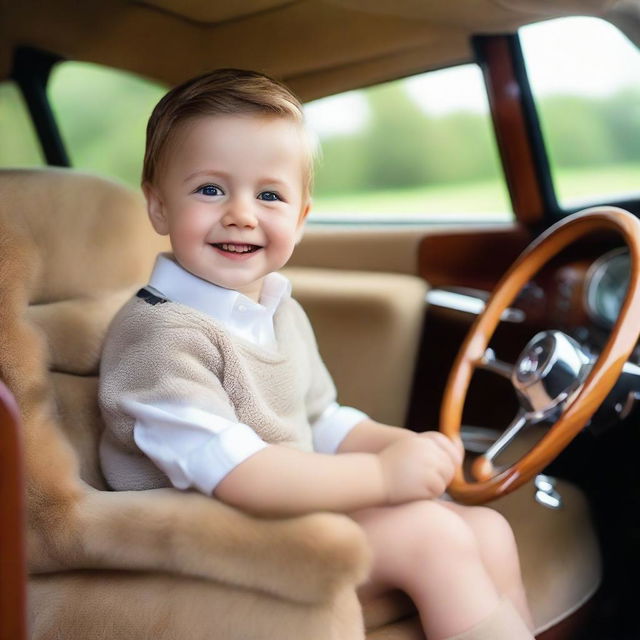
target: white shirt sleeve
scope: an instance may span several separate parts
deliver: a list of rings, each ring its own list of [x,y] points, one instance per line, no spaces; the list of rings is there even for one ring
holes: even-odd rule
[[[209,496],[221,480],[239,464],[268,445],[246,424],[235,422],[200,409],[169,403],[158,403],[151,405],[123,398],[122,407],[135,419],[134,439],[137,446],[165,473],[176,488],[187,489],[192,487]]]
[[[368,418],[367,414],[354,408],[340,405],[335,401],[327,407],[316,421],[312,425],[312,430],[314,451],[319,453],[332,454],[336,453],[340,445],[349,432],[360,422]]]

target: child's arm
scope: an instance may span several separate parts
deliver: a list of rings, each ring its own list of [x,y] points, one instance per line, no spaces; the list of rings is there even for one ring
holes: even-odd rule
[[[269,516],[287,516],[317,511],[350,512],[365,508],[438,497],[444,492],[460,459],[458,449],[445,435],[435,432],[408,438],[402,438],[388,446],[378,454],[370,453],[349,453],[342,455],[329,455],[303,452],[283,446],[272,445],[258,452],[233,469],[214,489],[215,496],[227,503],[253,513]]]
[[[347,453],[360,452],[379,453],[389,446],[401,439],[421,437],[431,437],[427,434],[437,433],[433,431],[428,431],[421,433],[404,428],[387,425],[369,419],[365,419],[356,425],[346,436],[338,448],[337,453]],[[462,457],[463,449],[462,441],[458,439],[454,444],[459,456]]]
[[[272,445],[255,454],[231,471],[215,488],[214,495],[226,503],[256,514],[270,516],[293,515],[317,511],[349,512],[366,507],[384,504],[386,500],[386,492],[382,469],[376,456],[367,453],[338,456],[304,452],[284,446]]]
[[[341,443],[338,449],[337,453],[365,452],[374,453],[378,453],[397,440],[409,437],[415,437],[416,433],[410,430],[399,427],[392,426],[379,423],[370,419],[365,419],[354,426]]]

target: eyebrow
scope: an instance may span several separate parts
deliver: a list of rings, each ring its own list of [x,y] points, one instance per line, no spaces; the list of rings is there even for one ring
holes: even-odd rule
[[[199,170],[188,175],[183,182],[187,182],[198,176],[220,176],[226,178],[230,177],[228,173],[222,171],[210,170]]]
[[[284,181],[274,177],[264,177],[260,182],[264,184],[271,184],[283,187],[288,187],[287,182]]]

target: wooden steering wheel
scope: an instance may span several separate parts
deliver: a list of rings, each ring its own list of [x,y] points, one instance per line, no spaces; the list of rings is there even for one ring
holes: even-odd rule
[[[624,210],[612,207],[597,207],[574,214],[551,227],[530,245],[501,279],[482,313],[475,321],[461,348],[448,379],[440,414],[440,431],[455,439],[460,436],[463,405],[474,369],[478,367],[508,370],[519,397],[521,407],[516,417],[489,450],[475,460],[471,470],[474,480],[467,482],[462,466],[457,471],[448,491],[453,498],[467,504],[484,503],[512,491],[538,473],[556,457],[580,431],[612,389],[637,342],[640,332],[640,220]],[[612,230],[619,233],[629,248],[631,268],[628,290],[617,320],[599,357],[590,360],[573,339],[559,332],[544,332],[535,336],[520,356],[514,368],[493,359],[493,352],[487,347],[502,315],[524,285],[553,257],[577,239],[594,232]],[[555,419],[555,423],[538,443],[510,467],[494,469],[492,458],[508,445],[523,427],[536,421],[545,412]]]

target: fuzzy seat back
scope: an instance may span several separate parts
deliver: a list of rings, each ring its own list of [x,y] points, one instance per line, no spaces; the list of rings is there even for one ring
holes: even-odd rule
[[[193,640],[208,638],[214,620],[225,621],[217,637],[221,640],[254,637],[256,629],[275,628],[274,637],[298,639],[310,627],[314,638],[334,640],[363,638],[362,616],[354,587],[367,575],[370,560],[362,531],[349,518],[334,514],[316,514],[280,520],[262,521],[201,494],[170,489],[124,492],[105,491],[97,460],[97,442],[101,427],[96,394],[100,349],[110,320],[127,298],[147,281],[156,253],[166,248],[165,240],[151,231],[140,196],[129,189],[99,178],[61,169],[0,171],[0,376],[16,398],[22,417],[27,493],[27,533],[32,639],[59,637],[81,640],[109,628],[109,638]],[[133,599],[130,590],[142,589],[144,597]],[[182,621],[176,628],[162,622]]]
[[[100,352],[106,328],[117,310],[138,286],[146,282],[156,253],[166,247],[165,239],[154,234],[147,219],[142,198],[130,189],[104,179],[65,170],[7,170],[1,173],[0,192],[2,199],[2,236],[7,258],[14,251],[20,251],[31,279],[28,294],[27,319],[40,329],[46,339],[51,375],[61,425],[78,455],[81,477],[94,487],[102,488],[104,484],[97,463],[97,442],[101,425],[95,401]]]

